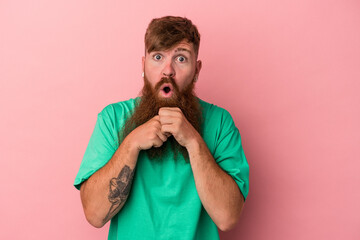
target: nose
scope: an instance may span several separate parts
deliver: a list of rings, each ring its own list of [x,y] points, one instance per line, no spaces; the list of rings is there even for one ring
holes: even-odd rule
[[[175,75],[175,69],[174,69],[172,61],[167,61],[169,62],[165,62],[165,65],[162,71],[162,74],[167,77],[174,77]]]

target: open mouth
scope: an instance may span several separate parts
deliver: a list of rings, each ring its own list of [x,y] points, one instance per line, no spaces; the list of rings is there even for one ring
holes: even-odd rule
[[[169,93],[171,91],[170,87],[166,86],[163,88],[163,90],[165,93]]]
[[[161,88],[161,92],[160,92],[163,97],[171,97],[173,93],[173,90],[171,84],[164,84]]]

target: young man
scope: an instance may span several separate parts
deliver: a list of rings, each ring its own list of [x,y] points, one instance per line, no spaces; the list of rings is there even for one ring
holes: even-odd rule
[[[80,191],[82,203],[87,220],[95,227],[102,227],[107,221],[111,220],[109,239],[219,239],[217,227],[224,231],[231,229],[238,220],[248,193],[248,185],[249,167],[242,148],[240,135],[230,115],[226,110],[203,101],[196,97],[193,90],[201,69],[201,61],[197,60],[200,40],[200,36],[196,27],[191,21],[185,18],[169,16],[151,20],[145,35],[145,55],[142,59],[144,85],[141,97],[108,105],[98,115],[98,119],[74,184]]]

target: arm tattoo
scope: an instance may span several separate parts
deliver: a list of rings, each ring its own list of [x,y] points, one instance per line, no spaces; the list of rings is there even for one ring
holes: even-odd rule
[[[111,219],[117,212],[119,210],[122,208],[129,194],[131,187],[134,172],[133,170],[129,168],[126,164],[120,172],[117,178],[113,178],[110,180],[109,187],[109,193],[108,198],[112,205],[111,206],[108,213],[107,214],[103,221],[105,223]]]

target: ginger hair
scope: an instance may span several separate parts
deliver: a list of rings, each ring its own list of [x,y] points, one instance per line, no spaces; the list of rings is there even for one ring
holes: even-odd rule
[[[167,50],[185,40],[192,44],[197,58],[199,50],[200,40],[200,35],[196,26],[189,19],[181,17],[169,16],[158,18],[153,19],[148,26],[145,35],[145,50],[149,53],[155,51],[160,51]]]

